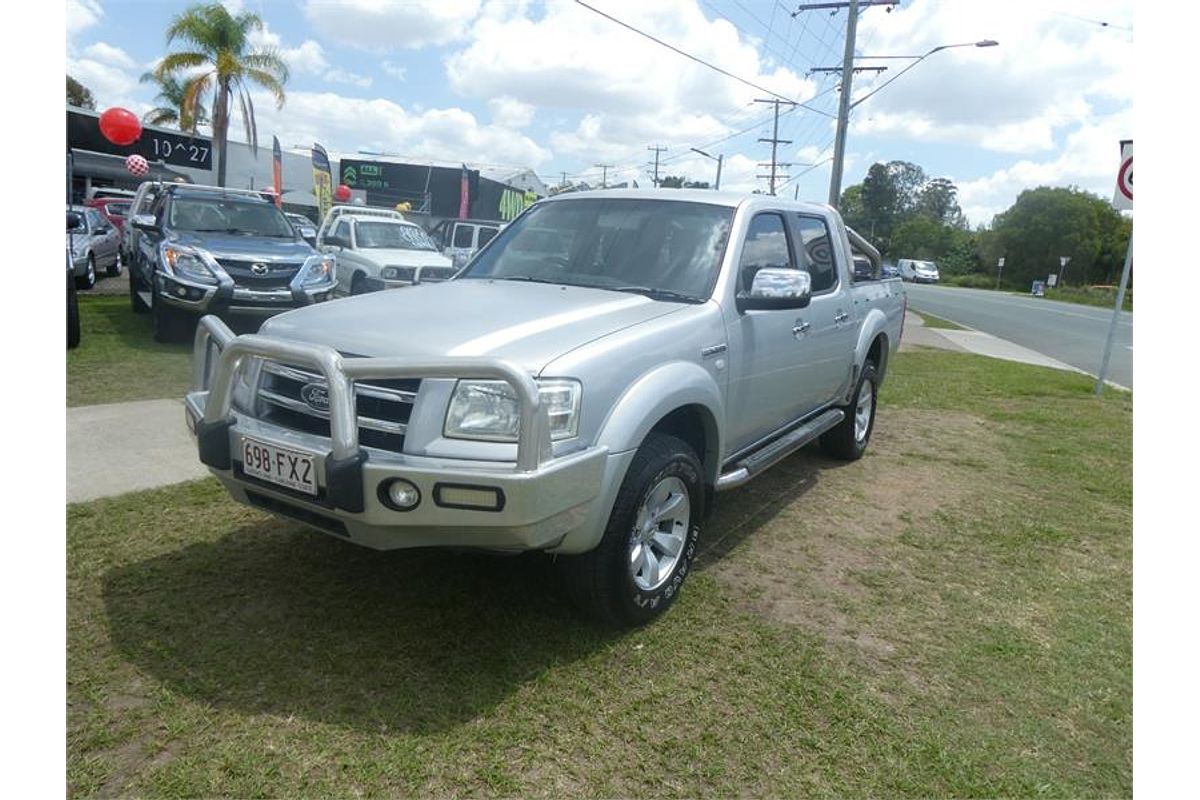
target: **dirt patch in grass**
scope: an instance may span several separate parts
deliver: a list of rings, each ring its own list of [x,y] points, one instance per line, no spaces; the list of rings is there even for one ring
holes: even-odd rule
[[[882,581],[890,595],[906,586],[915,591],[922,578],[897,556],[907,534],[924,535],[935,523],[936,514],[964,503],[980,488],[978,468],[1001,460],[997,434],[979,417],[967,413],[880,409],[868,454],[849,470],[823,457],[812,447],[780,464],[777,476],[762,476],[760,515],[753,533],[732,543],[720,536],[724,526],[739,522],[723,518],[720,506],[708,528],[716,539],[707,568],[721,580],[737,587],[748,608],[770,620],[797,625],[831,643],[849,646],[870,661],[887,660],[895,653],[894,633],[886,612],[863,615],[864,607],[877,605]],[[830,470],[838,470],[835,481],[822,479]]]

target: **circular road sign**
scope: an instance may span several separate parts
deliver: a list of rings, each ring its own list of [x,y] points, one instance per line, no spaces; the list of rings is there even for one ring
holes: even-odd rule
[[[1128,200],[1133,201],[1133,160],[1131,155],[1122,162],[1119,170],[1118,179],[1118,189]]]

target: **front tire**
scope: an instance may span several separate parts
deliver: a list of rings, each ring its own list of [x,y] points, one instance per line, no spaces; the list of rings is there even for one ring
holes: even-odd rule
[[[122,265],[119,251],[114,257],[113,263],[107,268],[107,277],[119,277],[122,272]]]
[[[189,331],[191,319],[187,313],[170,307],[161,302],[158,297],[154,294],[152,311],[154,335],[155,341],[162,343],[175,343],[185,339]]]
[[[352,296],[364,294],[368,292],[366,285],[366,276],[361,272],[356,272],[353,277],[351,283],[350,293]]]
[[[843,421],[820,437],[821,450],[828,456],[842,460],[851,461],[859,459],[865,453],[874,425],[879,382],[878,372],[874,362],[867,361],[850,404],[841,407],[845,415]]]
[[[84,276],[76,278],[76,284],[77,288],[86,290],[93,288],[96,282],[96,276],[95,259],[94,255],[89,255],[88,258],[86,271]]]
[[[149,307],[142,299],[138,293],[138,284],[136,271],[130,268],[129,277],[129,292],[131,308],[134,314],[144,314],[151,310]]]
[[[81,326],[76,288],[72,280],[68,283],[67,294],[67,349],[76,348],[81,342]]]
[[[622,483],[602,539],[591,552],[559,558],[569,594],[583,612],[614,627],[634,627],[648,623],[666,611],[675,600],[694,560],[704,512],[705,494],[701,462],[690,446],[674,436],[651,432],[638,450]]]

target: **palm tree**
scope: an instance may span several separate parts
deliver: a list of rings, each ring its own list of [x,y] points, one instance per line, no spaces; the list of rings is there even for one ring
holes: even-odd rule
[[[176,76],[170,75],[159,78],[152,71],[141,75],[140,81],[144,83],[155,83],[160,90],[155,99],[161,103],[143,116],[143,123],[154,125],[173,125],[184,131],[195,132],[196,126],[208,123],[208,116],[202,104],[195,104],[196,115],[194,121],[184,101],[186,86]]]
[[[167,45],[177,40],[192,46],[192,50],[167,54],[154,71],[155,79],[163,80],[184,73],[181,116],[187,116],[194,133],[204,99],[212,90],[214,99],[211,113],[214,143],[218,150],[218,186],[225,186],[227,137],[232,101],[237,95],[247,139],[253,151],[257,153],[257,128],[248,81],[260,85],[273,94],[278,108],[282,108],[285,101],[283,86],[288,78],[287,65],[273,48],[251,49],[248,37],[251,32],[263,29],[263,23],[258,15],[246,12],[233,16],[219,3],[191,7],[173,19],[167,30]]]

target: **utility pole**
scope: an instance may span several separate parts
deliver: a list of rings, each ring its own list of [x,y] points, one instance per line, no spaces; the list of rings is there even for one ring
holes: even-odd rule
[[[828,203],[836,208],[839,202],[849,113],[852,89],[853,63],[859,0],[849,0],[849,10],[842,71],[842,76],[832,169]]]
[[[654,151],[655,155],[653,183],[656,189],[659,185],[659,179],[658,175],[659,169],[659,158],[661,152],[668,150],[668,147],[655,145],[656,146],[648,146],[647,149]]]
[[[784,104],[795,106],[795,102],[773,98],[769,99],[756,99],[752,102],[761,103],[773,103],[774,109],[773,134],[771,138],[758,138],[759,142],[770,142],[772,146],[769,179],[769,195],[775,195],[776,175],[777,166],[790,166],[790,164],[777,164],[777,149],[779,144],[791,144],[793,140],[782,140],[778,138],[779,105]],[[767,166],[764,162],[761,166]]]
[[[602,188],[606,188],[606,181],[607,169],[612,168],[614,165],[600,164],[596,164],[593,166],[602,168],[603,171],[602,176]]]

